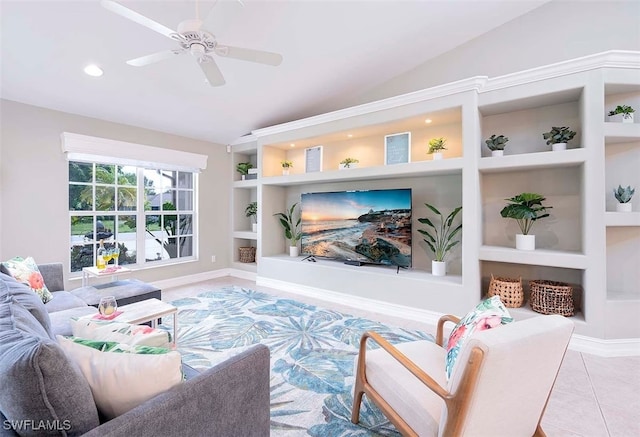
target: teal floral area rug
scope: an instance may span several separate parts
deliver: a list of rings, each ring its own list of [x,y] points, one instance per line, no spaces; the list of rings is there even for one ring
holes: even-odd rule
[[[353,400],[354,364],[361,335],[368,330],[376,331],[393,343],[426,339],[433,342],[433,337],[425,333],[392,327],[370,320],[240,287],[232,286],[201,293],[196,297],[178,299],[172,302],[178,309],[178,348],[187,364],[195,368],[208,368],[251,345],[261,343],[269,347],[271,352],[271,436],[315,436],[319,437],[364,436],[396,436],[400,435],[382,413],[364,397],[359,425],[351,424],[350,419]],[[162,328],[171,330],[171,318],[165,318]]]

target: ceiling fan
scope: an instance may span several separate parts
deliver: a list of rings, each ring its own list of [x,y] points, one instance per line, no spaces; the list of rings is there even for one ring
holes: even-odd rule
[[[276,53],[219,44],[214,35],[202,28],[203,21],[198,18],[184,20],[178,24],[177,32],[112,0],[101,0],[101,5],[108,10],[157,32],[177,42],[180,47],[159,52],[129,60],[127,64],[138,67],[147,65],[179,55],[189,53],[195,57],[208,82],[212,86],[225,85],[225,80],[214,59],[213,55],[274,66],[280,65],[282,61],[282,56]],[[196,17],[198,16],[196,2]]]

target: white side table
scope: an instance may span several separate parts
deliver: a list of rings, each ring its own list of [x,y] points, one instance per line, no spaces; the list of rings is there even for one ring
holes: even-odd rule
[[[117,280],[117,276],[121,274],[126,274],[131,272],[131,269],[121,266],[113,266],[100,270],[95,266],[91,267],[84,267],[82,270],[82,286],[87,286],[88,284],[89,277],[98,277],[111,276],[112,280],[113,281]]]

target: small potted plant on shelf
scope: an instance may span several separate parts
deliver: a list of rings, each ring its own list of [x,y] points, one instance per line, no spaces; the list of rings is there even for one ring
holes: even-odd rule
[[[282,170],[282,174],[285,175],[289,175],[290,168],[294,167],[293,166],[293,162],[288,160],[283,160],[285,161],[281,161]]]
[[[250,169],[253,168],[253,164],[249,162],[241,162],[236,165],[236,168],[237,172],[241,174],[241,179],[244,180],[246,179],[246,175],[248,174]]]
[[[503,156],[506,144],[509,140],[509,138],[502,135],[498,135],[492,134],[490,138],[484,141],[487,146],[492,153],[492,156]]]
[[[522,193],[506,200],[511,202],[502,209],[500,213],[503,218],[508,218],[515,219],[522,233],[516,235],[516,249],[523,250],[535,250],[535,235],[530,235],[529,233],[534,222],[538,220],[550,216],[546,212],[552,206],[543,206],[541,203],[547,199],[540,194],[532,193]]]
[[[619,187],[613,190],[615,197],[619,203],[616,206],[616,212],[632,212],[632,205],[631,201],[632,197],[635,192],[635,189],[628,186],[624,189],[620,184]]]
[[[285,237],[289,242],[289,252],[291,257],[297,257],[299,253],[297,243],[300,239],[302,235],[300,227],[301,222],[301,218],[299,210],[296,219],[295,213],[295,209],[298,203],[294,203],[287,211],[274,214],[274,216],[278,216],[281,224],[284,230]]]
[[[461,206],[456,208],[445,218],[439,210],[426,202],[425,206],[439,216],[439,223],[437,226],[428,218],[419,218],[418,221],[429,226],[432,230],[418,229],[418,232],[425,236],[423,239],[427,244],[435,256],[432,262],[432,274],[435,276],[442,276],[446,275],[446,263],[445,258],[452,248],[460,242],[454,238],[462,228],[462,223],[454,227],[453,223],[456,216],[461,210]]]
[[[630,123],[634,123],[634,114],[635,110],[631,106],[623,105],[617,105],[616,108],[608,113],[609,121],[617,122]]]
[[[257,232],[257,201],[256,203],[255,201],[248,204],[245,210],[246,217],[250,218],[250,219],[252,223],[252,232]]]
[[[442,151],[446,149],[445,145],[446,143],[446,139],[442,137],[438,138],[434,138],[429,141],[429,145],[428,154],[432,154],[434,160],[442,159],[443,157]]]
[[[344,159],[339,163],[339,169],[354,168],[356,168],[359,161],[358,159],[348,157]]]
[[[576,132],[572,131],[567,127],[552,127],[551,131],[543,134],[543,139],[547,140],[546,145],[552,145],[552,150],[557,151],[566,150],[567,142],[571,140],[576,134]]]

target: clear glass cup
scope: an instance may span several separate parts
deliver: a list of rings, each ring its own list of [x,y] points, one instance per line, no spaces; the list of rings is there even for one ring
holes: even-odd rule
[[[117,309],[117,302],[115,296],[105,296],[100,299],[98,308],[99,312],[102,316],[107,317],[113,315]]]
[[[112,258],[115,260],[115,266],[118,266],[118,262],[120,251],[119,247],[117,245],[113,250],[112,254]]]

